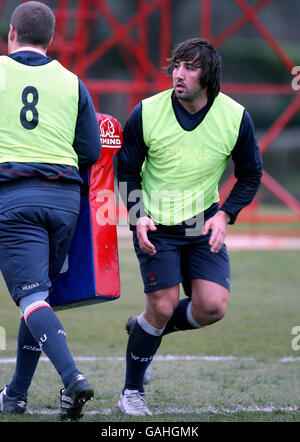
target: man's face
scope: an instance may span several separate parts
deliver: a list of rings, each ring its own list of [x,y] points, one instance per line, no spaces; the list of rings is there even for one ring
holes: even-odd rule
[[[199,81],[202,70],[200,67],[196,67],[193,61],[179,61],[174,64],[174,68],[172,73],[173,85],[175,92],[176,97],[181,100],[185,101],[192,102],[202,94],[203,90],[200,85],[200,81]]]

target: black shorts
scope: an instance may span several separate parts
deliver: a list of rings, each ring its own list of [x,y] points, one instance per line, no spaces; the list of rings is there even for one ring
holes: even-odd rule
[[[53,285],[59,275],[62,266],[67,255],[77,222],[80,204],[80,192],[54,188],[48,189],[29,188],[20,190],[14,190],[1,196],[2,207],[5,207],[5,198],[8,206],[12,200],[22,199],[25,203],[29,201],[31,205],[23,206],[19,203],[17,207],[4,211],[0,211],[0,268],[9,291],[14,301],[18,305],[21,297],[37,292],[49,290]]]
[[[133,232],[133,240],[135,250],[139,263],[144,285],[144,292],[147,293],[167,288],[182,283],[186,296],[191,296],[191,279],[201,279],[214,282],[230,290],[230,262],[225,243],[218,253],[211,253],[209,243],[210,233],[204,236],[199,231],[199,235],[186,235],[186,227],[184,224],[174,226],[165,226],[157,225],[157,230],[153,232],[148,230],[148,238],[154,245],[156,249],[156,255],[151,255],[146,253],[140,249],[137,238],[136,231]],[[218,205],[214,205],[214,209],[207,214],[205,220],[214,215],[218,209]]]

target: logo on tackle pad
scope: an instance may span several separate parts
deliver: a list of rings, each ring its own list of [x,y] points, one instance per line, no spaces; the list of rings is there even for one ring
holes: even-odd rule
[[[110,118],[106,118],[105,120],[101,122],[100,127],[100,134],[101,138],[102,146],[106,147],[110,147],[121,146],[121,140],[119,135],[116,135],[115,131],[115,127]]]

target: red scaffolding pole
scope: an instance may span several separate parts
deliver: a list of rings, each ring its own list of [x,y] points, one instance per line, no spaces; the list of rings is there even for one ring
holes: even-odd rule
[[[291,85],[277,85],[271,84],[267,85],[249,84],[228,84],[223,87],[224,91],[231,93],[260,94],[287,94],[296,95],[293,100],[272,125],[263,137],[259,141],[260,148],[262,154],[269,148],[271,144],[285,128],[289,122],[300,110],[300,94],[292,90]],[[240,7],[244,15],[237,20],[226,29],[219,36],[215,37],[214,42],[217,46],[223,43],[249,21],[254,25],[263,38],[273,50],[287,70],[291,73],[294,64],[279,44],[258,18],[257,13],[263,8],[275,0],[258,1],[254,7],[250,7],[245,0],[235,0],[236,4]],[[273,178],[265,171],[263,171],[262,184],[281,202],[292,211],[291,215],[267,215],[258,213],[258,206],[257,202],[253,204],[254,211],[250,209],[250,216],[247,210],[240,216],[240,220],[250,221],[276,222],[284,220],[288,222],[299,222],[300,218],[300,203],[285,189]],[[229,193],[235,181],[232,175],[222,187],[220,191],[221,200],[224,200]],[[207,2],[210,3],[210,0],[202,0]]]

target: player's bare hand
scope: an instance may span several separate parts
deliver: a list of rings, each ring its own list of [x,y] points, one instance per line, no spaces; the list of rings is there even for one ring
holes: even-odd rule
[[[146,216],[139,218],[136,227],[137,236],[140,248],[145,252],[149,254],[154,255],[156,252],[155,246],[149,241],[148,236],[148,231],[156,231],[157,229],[152,219]]]
[[[210,250],[214,253],[219,252],[224,243],[226,234],[226,226],[230,220],[230,216],[225,211],[219,210],[214,216],[210,218],[205,222],[204,227],[202,233],[203,235],[207,235],[211,231],[210,241],[209,239]]]

